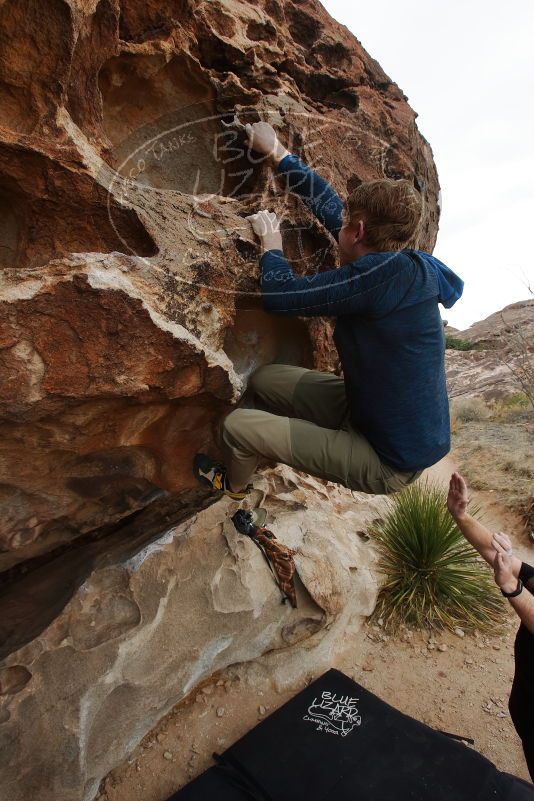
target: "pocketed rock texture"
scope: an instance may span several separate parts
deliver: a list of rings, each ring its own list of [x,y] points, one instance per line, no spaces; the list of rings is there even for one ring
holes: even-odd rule
[[[92,798],[100,778],[129,751],[155,721],[205,677],[227,664],[325,635],[329,623],[368,613],[371,595],[365,574],[367,556],[355,532],[376,500],[325,487],[318,481],[299,489],[304,477],[265,472],[280,538],[299,547],[300,605],[296,611],[282,607],[260,554],[222,521],[227,507],[193,483],[191,456],[200,449],[217,456],[216,423],[239,400],[251,372],[259,365],[276,361],[337,370],[329,319],[277,318],[263,312],[258,294],[258,246],[245,216],[267,206],[283,216],[284,248],[296,271],[307,274],[337,265],[336,244],[299,199],[285,195],[265,163],[245,148],[240,132],[222,127],[237,110],[243,123],[265,119],[275,126],[283,143],[326,176],[343,197],[364,179],[408,177],[423,194],[425,213],[417,245],[431,251],[437,234],[439,186],[430,147],[419,133],[406,97],[346,29],[332,20],[318,2],[141,0],[6,0],[0,6],[0,654],[0,795],[11,800],[73,801]],[[349,515],[338,519],[339,504]]]
[[[266,206],[286,213],[285,248],[297,270],[311,272],[336,265],[335,244],[300,201],[277,194],[268,167],[255,157],[249,159],[240,134],[221,126],[236,108],[245,122],[264,119],[276,126],[282,141],[328,177],[342,196],[363,180],[384,176],[410,178],[422,191],[426,208],[419,245],[431,251],[438,224],[438,182],[430,148],[419,133],[405,96],[346,28],[333,21],[318,2],[214,2],[107,0],[97,2],[6,0],[0,8],[0,121],[0,496],[1,502],[0,571],[55,549],[147,505],[158,487],[175,494],[192,486],[190,458],[198,449],[213,449],[213,421],[240,396],[246,376],[259,364],[279,360],[332,369],[336,367],[328,320],[277,320],[263,314],[258,296],[258,251],[246,215]]]
[[[39,798],[45,801],[89,801],[96,793],[101,780],[175,704],[200,683],[229,665],[254,659],[269,651],[291,648],[293,670],[328,665],[333,650],[349,626],[353,634],[375,605],[376,591],[369,548],[365,543],[365,530],[380,511],[380,500],[362,496],[280,466],[257,477],[255,501],[263,497],[270,523],[281,541],[296,550],[298,608],[285,606],[261,553],[251,541],[237,534],[228,518],[236,504],[225,499],[166,532],[133,556],[126,553],[128,541],[101,561],[53,622],[35,640],[8,656],[0,670],[0,796],[11,801]],[[302,650],[295,661],[295,648]],[[283,659],[278,668],[284,673]]]

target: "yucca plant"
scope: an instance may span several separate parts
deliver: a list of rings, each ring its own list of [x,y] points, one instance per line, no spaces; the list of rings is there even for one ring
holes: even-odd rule
[[[372,531],[380,556],[380,568],[386,577],[380,592],[374,617],[383,619],[386,629],[394,630],[405,624],[413,627],[444,628],[460,627],[493,631],[502,624],[504,604],[486,564],[478,560],[478,554],[466,541],[446,508],[446,495],[441,488],[427,481],[414,483],[388,501],[388,509],[382,523]]]

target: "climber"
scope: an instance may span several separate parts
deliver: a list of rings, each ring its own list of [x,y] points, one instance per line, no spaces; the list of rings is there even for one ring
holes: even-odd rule
[[[502,532],[493,534],[467,512],[468,494],[466,482],[459,473],[453,473],[450,480],[447,504],[448,510],[465,538],[493,568],[495,581],[521,621],[515,640],[515,672],[509,702],[510,715],[517,733],[521,739],[526,762],[531,777],[534,782],[534,730],[532,724],[534,716],[534,684],[532,677],[534,660],[534,567],[513,556],[511,540]],[[529,591],[523,593],[523,586]]]
[[[295,275],[284,255],[279,218],[265,209],[247,218],[261,243],[261,294],[264,310],[279,315],[336,317],[334,337],[344,376],[282,364],[263,365],[250,378],[249,389],[266,409],[238,408],[225,417],[222,427],[223,465],[200,453],[195,457],[194,472],[199,480],[234,498],[243,498],[260,457],[274,460],[361,492],[385,495],[402,489],[420,476],[423,470],[441,459],[450,449],[449,413],[444,364],[444,331],[437,303],[450,308],[462,294],[463,281],[435,257],[414,248],[420,229],[424,200],[409,180],[380,179],[360,184],[343,203],[330,184],[280,144],[273,127],[264,121],[245,126],[248,146],[265,157],[285,182],[285,190],[298,195],[339,243],[341,267],[301,278]]]

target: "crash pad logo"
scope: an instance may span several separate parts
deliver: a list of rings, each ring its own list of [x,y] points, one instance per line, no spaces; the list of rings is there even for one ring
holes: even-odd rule
[[[324,690],[320,698],[316,697],[309,707],[308,712],[303,719],[317,725],[317,730],[344,737],[348,735],[355,727],[361,725],[361,716],[356,705],[359,699],[348,696],[338,695]]]

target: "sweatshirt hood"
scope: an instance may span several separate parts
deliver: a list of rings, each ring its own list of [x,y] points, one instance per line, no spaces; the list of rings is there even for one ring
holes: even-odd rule
[[[464,283],[462,279],[452,271],[449,267],[433,256],[421,251],[417,251],[417,255],[431,268],[436,277],[438,285],[438,301],[446,308],[451,308],[461,296],[463,292]]]

